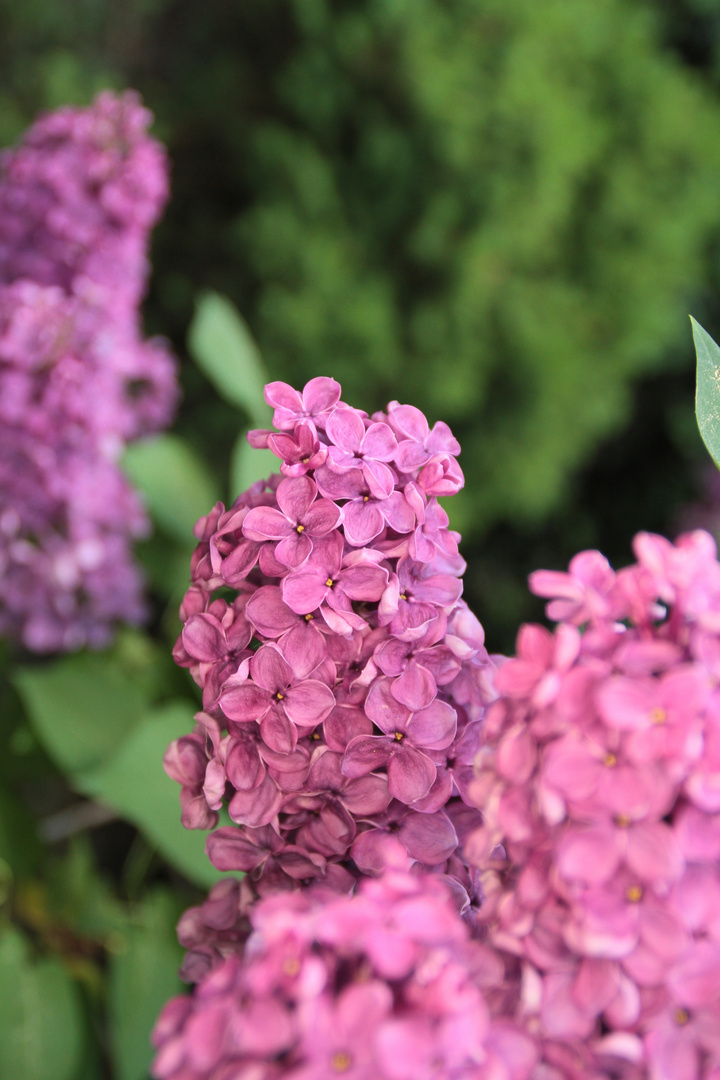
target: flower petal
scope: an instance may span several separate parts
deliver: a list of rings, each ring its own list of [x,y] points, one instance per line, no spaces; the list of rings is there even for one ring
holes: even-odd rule
[[[323,683],[317,680],[308,679],[288,689],[283,704],[289,718],[297,725],[303,727],[312,727],[321,722],[330,712],[335,704],[335,698],[331,690]]]
[[[431,788],[436,776],[437,769],[435,763],[423,753],[406,743],[401,743],[387,764],[388,786],[391,796],[408,805],[425,796]]]

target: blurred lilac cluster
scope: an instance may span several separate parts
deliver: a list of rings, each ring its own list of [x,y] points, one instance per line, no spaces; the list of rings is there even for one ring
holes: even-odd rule
[[[137,622],[143,618],[142,581],[132,556],[132,542],[148,528],[143,508],[118,467],[118,459],[126,443],[168,424],[178,397],[175,363],[163,340],[143,340],[139,306],[147,284],[149,234],[168,198],[168,168],[163,148],[146,134],[151,118],[135,94],[103,94],[87,109],[65,108],[39,119],[16,147],[0,158],[0,633],[16,636],[29,650],[54,651],[107,643],[115,620]]]
[[[633,544],[638,563],[615,574],[598,551],[575,556],[567,574],[541,570],[530,577],[532,590],[551,599],[547,616],[560,622],[554,634],[536,625],[520,630],[516,657],[498,668],[495,683],[500,696],[488,711],[471,797],[483,811],[484,825],[471,838],[465,852],[482,871],[485,900],[479,916],[487,929],[487,942],[506,958],[508,974],[501,1011],[537,1035],[542,1044],[543,1078],[587,1077],[668,1080],[718,1080],[720,1074],[720,567],[713,538],[701,531],[682,535],[675,545],[659,536],[639,533]]]
[[[536,1060],[535,1042],[516,1025],[490,1019],[483,991],[501,984],[504,970],[493,952],[471,938],[441,880],[390,866],[381,879],[364,879],[353,897],[306,892],[284,893],[259,901],[251,913],[252,932],[245,945],[221,963],[200,983],[193,997],[178,997],[166,1004],[153,1034],[157,1053],[152,1073],[160,1080],[326,1080],[342,1075],[350,1080],[528,1080]]]
[[[278,432],[252,432],[253,444],[270,447],[281,460],[281,476],[257,484],[227,511],[221,503],[195,529],[200,542],[192,561],[192,584],[180,609],[184,625],[174,656],[203,689],[203,706],[195,732],[174,742],[165,756],[166,771],[182,785],[183,824],[191,828],[213,828],[224,802],[235,825],[219,827],[208,839],[208,854],[216,868],[250,872],[260,894],[318,878],[342,891],[351,888],[355,876],[379,869],[383,837],[393,832],[421,867],[449,875],[467,907],[478,899],[475,884],[458,852],[463,836],[480,822],[466,797],[493,665],[484,648],[482,628],[461,599],[464,563],[437,496],[454,494],[464,483],[456,458],[460,447],[444,423],[431,429],[420,410],[396,402],[370,417],[340,401],[340,386],[331,378],[315,378],[299,393],[281,382],[265,388]]]

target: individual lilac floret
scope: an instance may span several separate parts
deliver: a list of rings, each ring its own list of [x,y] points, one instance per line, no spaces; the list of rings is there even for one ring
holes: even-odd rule
[[[621,1077],[656,1080],[718,1080],[720,1064],[720,570],[713,539],[699,531],[672,542],[643,532],[634,539],[637,564],[615,573],[598,551],[575,556],[567,574],[539,570],[530,577],[532,590],[549,599],[549,616],[563,619],[553,633],[537,625],[521,628],[516,654],[495,673],[499,699],[489,709],[475,777],[468,785],[468,797],[483,811],[483,826],[469,836],[465,851],[480,872],[486,899],[480,913],[490,944],[515,961],[516,971],[492,1010],[521,1020],[541,1039],[544,1075]]]
[[[207,853],[218,869],[246,871],[260,894],[314,879],[347,891],[358,873],[375,872],[388,832],[395,832],[410,856],[428,870],[451,876],[469,911],[479,898],[476,882],[459,854],[463,836],[481,820],[465,796],[485,707],[493,695],[482,629],[461,600],[463,563],[445,512],[421,481],[424,471],[463,483],[455,458],[460,448],[444,424],[430,430],[419,410],[398,406],[370,418],[342,402],[336,381],[320,376],[299,392],[279,382],[265,388],[280,433],[253,432],[251,444],[269,447],[282,458],[282,476],[255,485],[228,510],[220,503],[195,529],[200,542],[192,561],[192,583],[181,610],[184,627],[174,653],[178,663],[189,668],[204,694],[197,730],[169,750],[166,769],[183,787],[183,822],[191,827],[211,828],[224,804],[233,822],[210,834]],[[178,766],[180,746],[192,747],[192,771]]]
[[[534,1041],[516,1025],[491,1022],[482,991],[502,985],[503,971],[495,955],[470,938],[447,889],[438,879],[390,868],[379,880],[365,880],[355,897],[339,898],[313,892],[281,894],[258,903],[250,913],[252,931],[244,947],[226,945],[226,958],[215,958],[190,997],[173,998],[163,1009],[152,1036],[157,1053],[151,1072],[157,1080],[217,1080],[234,1077],[286,1080],[438,1080],[529,1080],[537,1057]],[[226,923],[233,903],[219,894],[212,910],[203,915]]]
[[[141,575],[132,557],[132,542],[147,533],[149,524],[138,499],[117,464],[126,443],[167,425],[178,397],[175,362],[164,342],[141,338],[138,304],[146,286],[148,233],[158,216],[167,195],[167,166],[163,149],[145,133],[150,116],[132,93],[119,98],[105,93],[88,109],[64,109],[39,119],[16,149],[2,156],[0,181],[0,633],[13,636],[33,651],[56,651],[108,644],[115,621],[140,622],[145,616]]]

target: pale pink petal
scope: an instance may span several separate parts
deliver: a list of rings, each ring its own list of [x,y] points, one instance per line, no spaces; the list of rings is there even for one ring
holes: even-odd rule
[[[292,680],[292,671],[275,644],[260,647],[250,661],[250,672],[253,679],[257,684],[272,694],[282,691],[287,687]]]
[[[307,475],[293,478],[284,479],[278,486],[276,494],[278,504],[282,512],[289,521],[296,523],[301,522],[312,504],[317,492],[316,484]]]
[[[347,453],[352,455],[358,451],[365,433],[365,428],[362,418],[358,412],[350,407],[349,408],[335,409],[326,422],[326,432],[332,443],[339,447]]]
[[[304,679],[325,659],[327,651],[324,635],[314,625],[315,619],[309,622],[304,619],[296,622],[293,628],[281,638],[279,644],[282,649],[284,656],[297,678]]]
[[[320,537],[328,533],[339,524],[341,517],[340,508],[333,502],[327,499],[317,499],[304,516],[303,522],[308,533],[313,537]]]
[[[273,540],[278,540],[288,535],[292,529],[292,525],[283,514],[271,507],[263,506],[251,509],[243,522],[243,534],[249,539],[254,541]]]
[[[299,726],[303,727],[314,726],[322,721],[329,713],[335,705],[335,698],[331,690],[323,683],[318,680],[306,680],[288,689],[284,700],[282,704],[290,719]]]
[[[299,566],[307,559],[312,550],[312,541],[307,533],[294,530],[278,543],[275,552],[275,556],[279,562],[291,568]]]
[[[312,416],[317,416],[335,407],[340,399],[341,385],[334,379],[327,376],[317,376],[307,382],[303,390],[303,399],[307,413]]]
[[[390,734],[396,731],[404,731],[408,720],[411,714],[407,708],[395,699],[392,693],[392,683],[388,678],[382,678],[372,684],[365,703],[365,712],[376,725],[386,734]]]
[[[583,829],[575,828],[567,831],[560,843],[557,858],[558,872],[567,879],[591,885],[609,881],[620,865],[620,855],[613,828],[596,827]]]
[[[661,822],[643,822],[628,828],[626,859],[628,867],[644,881],[660,884],[680,879],[684,866],[684,859],[678,844],[669,826]]]
[[[430,704],[437,694],[437,686],[435,680],[428,669],[412,659],[403,672],[392,682],[391,691],[394,697],[413,711],[419,710]]]
[[[271,777],[266,775],[261,784],[251,791],[237,790],[230,801],[228,807],[229,816],[234,822],[254,828],[269,825],[277,814],[282,803],[283,795]]]
[[[230,720],[243,723],[260,720],[270,705],[271,697],[267,690],[249,681],[244,684],[226,689],[221,695],[219,702],[220,707],[224,715]]]
[[[408,735],[416,746],[434,750],[446,749],[452,742],[455,736],[457,727],[457,715],[455,710],[447,703],[436,698],[430,705],[412,715],[405,727]]]
[[[349,743],[343,755],[342,770],[344,776],[351,778],[361,777],[387,764],[391,757],[393,750],[389,739],[383,736],[368,736],[360,735],[354,737]]]
[[[206,613],[199,613],[190,616],[185,625],[182,632],[182,642],[189,655],[195,659],[206,662],[213,662],[224,656],[227,652],[228,647],[225,632],[219,621],[213,615]]]
[[[316,610],[326,597],[330,587],[326,582],[330,579],[321,571],[315,568],[309,568],[290,573],[282,582],[282,598],[294,613],[302,615],[309,614]]]
[[[388,788],[393,797],[406,804],[410,804],[426,795],[432,786],[436,775],[436,765],[426,755],[406,743],[401,743],[387,764]]]
[[[252,595],[245,608],[245,613],[247,617],[260,633],[267,637],[277,638],[297,624],[297,616],[283,600],[280,588],[276,586],[263,586]]]
[[[383,500],[388,498],[394,490],[394,475],[388,466],[381,462],[370,459],[363,459],[362,472],[371,494],[376,498]]]
[[[359,501],[353,501],[346,504],[343,509],[343,526],[346,538],[353,546],[362,546],[368,544],[382,532],[385,525],[384,517],[376,502],[372,500],[367,502]]]
[[[298,735],[297,730],[288,718],[283,709],[273,706],[266,713],[260,721],[260,730],[263,741],[271,750],[281,754],[290,754],[296,747]]]
[[[458,838],[454,827],[445,813],[439,811],[431,814],[409,812],[403,820],[398,833],[410,856],[427,865],[437,865],[446,861],[458,847]]]

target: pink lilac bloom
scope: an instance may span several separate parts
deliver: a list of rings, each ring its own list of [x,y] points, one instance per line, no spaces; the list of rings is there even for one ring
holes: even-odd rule
[[[461,806],[477,827],[481,816],[467,801],[467,781],[486,707],[494,695],[482,628],[461,599],[463,565],[446,514],[420,476],[434,462],[436,481],[462,483],[457,444],[445,425],[429,426],[418,410],[397,405],[371,418],[344,403],[334,379],[318,377],[299,392],[280,382],[265,388],[279,432],[252,432],[250,443],[271,448],[281,460],[282,475],[255,485],[227,509],[220,503],[195,528],[199,543],[191,564],[191,585],[180,611],[184,626],[173,655],[202,689],[203,703],[196,730],[169,749],[165,767],[182,786],[183,821],[188,827],[211,828],[223,806],[232,821],[209,834],[207,853],[218,869],[246,872],[259,895],[315,881],[347,892],[358,875],[380,865],[378,852],[391,832],[418,866],[452,879],[462,907],[471,920],[480,897],[476,880],[462,858],[459,843],[470,825],[457,811]]]
[[[599,552],[583,552],[572,560],[568,574],[540,570],[531,576],[531,589],[549,600],[548,617],[560,620],[553,632],[534,625],[521,629],[516,654],[494,673],[498,699],[490,706],[468,798],[482,810],[483,824],[466,838],[465,853],[480,875],[485,901],[479,912],[488,945],[498,950],[510,974],[502,995],[490,996],[491,1013],[520,1023],[539,1040],[542,1078],[585,1076],[647,1080],[717,1080],[720,1071],[720,785],[718,659],[720,655],[720,568],[713,538],[700,530],[671,541],[642,532],[633,541],[637,563],[615,574]]]
[[[170,421],[178,397],[175,363],[164,341],[142,339],[139,306],[147,282],[149,233],[167,198],[167,165],[163,148],[145,133],[151,118],[133,93],[117,96],[103,93],[89,109],[64,109],[40,118],[18,145],[0,158],[0,620],[0,633],[15,637],[28,649],[45,652],[106,645],[118,620],[136,624],[145,617],[141,575],[132,555],[133,542],[147,533],[149,524],[139,500],[117,465],[126,443],[161,429]]]
[[[237,890],[222,883],[203,906],[188,913],[180,935],[193,940],[193,958],[185,973],[196,984],[192,996],[174,998],[164,1008],[152,1034],[156,1055],[151,1071],[156,1080],[206,1080],[235,1077],[298,1080],[428,1080],[530,1080],[537,1057],[535,1042],[518,1024],[491,1021],[484,993],[502,984],[503,969],[492,952],[471,938],[445,885],[438,878],[408,873],[403,865],[407,860],[398,844],[395,860],[380,879],[364,879],[355,896],[341,897],[314,888],[301,893],[280,893],[254,904],[239,931]],[[222,927],[225,935],[218,953],[203,952],[201,925],[210,921]]]

